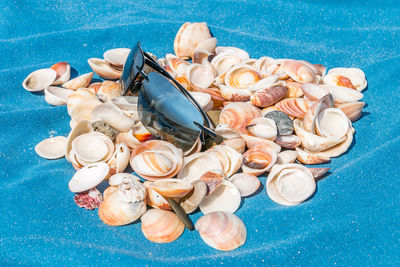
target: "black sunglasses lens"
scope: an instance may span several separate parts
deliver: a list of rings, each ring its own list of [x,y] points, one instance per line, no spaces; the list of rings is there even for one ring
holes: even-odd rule
[[[193,123],[204,124],[204,118],[198,109],[189,101],[187,97],[168,80],[160,74],[155,72],[150,72],[147,78],[142,81],[142,89],[139,93],[138,104],[138,109],[139,117],[144,125],[152,134],[172,143],[183,150],[184,152],[190,150],[195,144],[202,131]]]
[[[131,50],[130,54],[128,56],[123,69],[123,73],[120,79],[121,89],[121,95],[125,95],[129,90],[137,92],[139,87],[137,85],[135,88],[135,81],[138,77],[139,71],[143,69],[144,63],[144,55],[139,43],[137,43]]]

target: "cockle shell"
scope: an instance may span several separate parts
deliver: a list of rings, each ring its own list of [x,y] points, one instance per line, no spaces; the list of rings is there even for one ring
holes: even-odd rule
[[[326,88],[333,96],[335,102],[344,103],[351,102],[355,102],[360,100],[363,98],[363,94],[356,90],[350,88],[338,86],[334,86],[322,85],[322,87]]]
[[[198,90],[205,89],[211,86],[215,78],[214,70],[211,64],[195,64],[188,65],[185,70],[185,75],[188,80],[190,83],[190,87],[194,89],[194,90]]]
[[[63,136],[55,136],[57,137],[53,137],[43,140],[35,146],[35,152],[40,156],[46,159],[55,159],[59,158],[64,157],[66,149],[67,142],[67,138]]]
[[[270,88],[258,91],[252,95],[250,99],[253,105],[257,106],[258,107],[266,107],[272,105],[276,103],[283,98],[287,91],[287,87],[283,86],[273,86]]]
[[[277,159],[277,152],[271,147],[263,145],[257,145],[248,149],[243,155],[243,162],[242,169],[244,173],[252,174],[257,176],[262,174],[270,169],[275,163]]]
[[[66,62],[60,62],[51,66],[50,69],[52,69],[56,71],[56,78],[52,85],[59,85],[69,80],[70,76],[70,64]]]
[[[68,97],[75,91],[68,89],[62,88],[60,87],[50,86],[44,89],[45,98],[45,101],[50,104],[56,106],[62,105],[66,105],[68,100]]]
[[[73,79],[63,84],[62,83],[62,87],[73,90],[77,90],[79,88],[84,88],[88,87],[91,81],[93,76],[93,72],[89,72],[91,73],[84,74]]]
[[[286,86],[288,90],[287,91],[284,97],[287,98],[298,98],[303,96],[303,92],[301,89],[301,83],[295,82],[287,82],[285,86]]]
[[[219,123],[228,125],[232,128],[242,133],[247,133],[246,127],[249,122],[253,119],[261,116],[261,112],[259,109],[248,103],[236,102],[238,103],[231,103],[224,107],[220,115],[220,119]]]
[[[365,105],[365,103],[363,102],[350,102],[348,103],[335,103],[334,107],[339,108],[343,111],[350,120],[351,122],[355,122],[356,121],[360,118],[362,114],[362,110]]]
[[[335,108],[327,108],[319,113],[316,119],[316,131],[319,135],[334,138],[341,138],[347,134],[348,130],[351,126],[351,123],[347,117],[341,109]]]
[[[295,135],[278,135],[277,137],[276,135],[275,142],[278,144],[282,147],[289,149],[292,149],[299,146],[301,143],[300,139]]]
[[[297,151],[291,150],[286,150],[281,152],[277,155],[277,156],[276,164],[283,164],[290,163],[294,163],[296,159],[298,154]]]
[[[100,100],[101,100],[104,102],[106,102],[112,99],[113,98],[122,96],[121,95],[121,89],[120,84],[119,82],[109,81],[104,81],[100,87],[98,89],[96,93]]]
[[[234,149],[240,153],[244,153],[246,145],[244,139],[239,136],[240,137],[235,137],[224,140],[221,144],[221,145],[225,145],[229,146]]]
[[[150,140],[141,144],[134,149],[131,155],[130,163],[133,169],[138,175],[147,180],[151,180],[151,181],[164,178],[170,178],[176,175],[182,166],[182,158],[183,154],[182,150],[177,148],[172,144],[165,141],[157,140]]]
[[[233,250],[239,247],[245,243],[247,235],[246,227],[239,217],[229,212],[217,211],[218,212],[213,212],[203,216],[196,222],[195,229],[199,232],[200,236],[205,243],[210,246],[218,250],[227,251]]]
[[[119,71],[111,67],[107,64],[105,60],[98,58],[89,58],[87,62],[91,68],[98,76],[102,78],[111,80],[115,80],[120,78],[122,74],[122,71]],[[81,86],[84,87],[88,87],[86,86]]]
[[[91,119],[92,121],[96,121],[100,120],[105,122],[112,126],[115,129],[122,132],[128,131],[134,127],[135,123],[136,122],[118,110],[113,106],[112,105],[103,103],[103,104],[98,105],[92,110],[91,115]]]
[[[144,235],[147,239],[153,242],[160,243],[168,243],[174,241],[183,233],[185,226],[174,212],[158,209],[151,209],[141,216],[141,228]]]
[[[299,204],[307,199],[315,192],[316,184],[312,173],[305,167],[299,164],[291,163],[287,164],[282,164],[276,165],[272,168],[270,173],[267,178],[266,189],[269,197],[275,202],[282,205],[290,206]]]
[[[310,132],[306,131],[303,127],[303,123],[300,119],[295,119],[294,122],[294,127],[296,134],[300,139],[303,147],[307,149],[308,151],[313,152],[318,152],[324,150],[337,144],[340,143],[345,140],[345,136],[341,138],[332,138],[319,136]]]
[[[103,57],[106,63],[113,68],[117,70],[122,71],[124,65],[131,50],[127,48],[114,48],[116,49],[111,49],[106,51],[103,55]]]
[[[243,60],[237,55],[230,53],[220,53],[215,56],[211,61],[211,63],[214,67],[217,73],[217,75],[223,75],[223,76],[219,78],[225,78],[227,71],[229,71],[234,65],[241,64]]]
[[[161,179],[163,180],[159,180],[149,183],[147,187],[152,189],[156,191],[160,194],[165,197],[175,197],[179,198],[183,197],[193,190],[193,186],[192,184],[180,179]]]
[[[192,182],[193,188],[193,190],[186,195],[186,196],[181,199],[180,205],[184,210],[187,214],[189,214],[195,211],[200,204],[204,197],[206,196],[208,188],[205,182],[204,182],[200,180],[197,180]]]
[[[316,121],[319,114],[324,110],[332,107],[334,102],[333,99],[332,95],[329,93],[322,97],[314,103],[311,106],[307,111],[304,117],[303,121],[303,125],[304,129],[312,133],[316,133],[315,132]]]
[[[259,188],[261,184],[257,176],[251,174],[245,173],[237,173],[230,177],[229,180],[230,181],[237,187],[242,197],[246,197],[251,195],[255,193]]]
[[[97,186],[99,184],[108,176],[109,172],[109,168],[107,164],[103,163],[93,163],[77,171],[72,178],[68,184],[68,186],[71,192],[77,193],[85,191]]]
[[[208,171],[218,169],[223,170],[220,162],[216,156],[209,153],[195,153],[183,159],[183,165],[180,171],[178,172],[177,177],[179,179],[183,179],[189,182],[192,182],[196,180],[199,180],[202,175]]]
[[[285,60],[282,64],[282,66],[284,70],[294,81],[302,83],[312,83],[316,82],[316,76],[313,70],[309,65],[304,63],[304,62],[293,60]]]
[[[263,117],[259,117],[250,121],[246,127],[247,131],[251,134],[257,137],[264,138],[269,140],[274,141],[277,135],[277,129],[275,121],[271,119]]]
[[[314,153],[306,151],[297,147],[296,149],[297,155],[298,153],[297,158],[301,163],[306,164],[311,164],[309,165],[316,164],[320,164],[325,163],[330,161],[330,158],[328,157],[320,156]]]
[[[225,211],[233,213],[239,208],[241,201],[241,196],[239,191],[230,181],[224,180],[213,192],[204,198],[200,204],[200,209],[203,214],[207,214],[216,211]]]
[[[207,194],[208,195],[215,191],[216,188],[223,182],[225,177],[223,172],[221,169],[218,169],[214,170],[208,171],[202,175],[198,181],[200,181],[204,182],[207,186],[208,189]]]
[[[206,23],[191,23],[187,22],[182,25],[177,34],[174,41],[174,51],[177,57],[184,59],[190,58],[193,52],[199,44],[208,39],[212,38],[210,32]]]
[[[311,101],[316,101],[320,99],[324,96],[330,93],[329,92],[329,91],[324,88],[319,86],[315,84],[310,83],[306,83],[301,85],[301,89],[303,92],[306,98]]]
[[[33,72],[29,74],[27,78],[23,81],[22,85],[24,89],[31,92],[35,92],[43,90],[48,87],[55,81],[57,74],[55,70],[51,69],[41,69]]]
[[[96,93],[94,93],[88,89],[83,88],[75,91],[68,96],[67,105],[67,111],[70,116],[73,110],[80,102],[92,100],[93,101],[98,101],[100,104],[100,102],[95,94]]]
[[[236,65],[227,72],[225,76],[225,85],[229,87],[240,89],[247,89],[255,84],[263,78],[261,76],[255,68],[245,64],[241,64],[243,65]]]
[[[296,117],[303,118],[307,111],[311,105],[310,105],[309,101],[306,100],[302,98],[287,98],[282,100],[275,104],[278,110],[282,111],[288,115]]]
[[[183,60],[172,54],[167,54],[166,57],[168,64],[168,65],[173,72],[178,76],[182,76],[185,75],[186,71],[186,69],[190,64],[190,63],[184,60]]]
[[[360,69],[356,68],[333,68],[328,71],[328,75],[333,74],[337,74],[345,77],[349,79],[350,80],[352,85],[359,91],[361,91],[366,88],[367,84],[367,83],[364,72]]]

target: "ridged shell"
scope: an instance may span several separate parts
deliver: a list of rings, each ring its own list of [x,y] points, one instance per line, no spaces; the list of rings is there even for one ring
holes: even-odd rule
[[[55,70],[57,75],[55,81],[51,84],[54,85],[59,85],[69,80],[70,76],[70,64],[66,62],[60,62],[51,66],[50,69],[51,69]]]
[[[240,89],[227,86],[223,85],[219,85],[219,89],[222,97],[226,100],[232,102],[245,102],[249,101],[252,94],[252,92],[248,89]]]
[[[73,90],[77,90],[79,88],[85,88],[89,86],[93,76],[93,72],[90,72],[77,77],[63,84],[62,83],[62,87]]]
[[[66,149],[67,143],[67,138],[63,136],[55,136],[57,137],[53,137],[43,140],[35,146],[35,152],[40,156],[46,159],[55,159],[59,158],[64,157]]]
[[[245,173],[237,173],[230,177],[229,180],[230,181],[237,187],[242,197],[246,197],[251,195],[255,193],[259,188],[261,184],[257,176],[251,174]]]
[[[303,62],[299,61],[291,60],[287,60],[282,63],[282,66],[284,70],[294,81],[302,83],[312,83],[316,82],[316,76],[312,68]]]
[[[199,207],[203,214],[205,214],[217,211],[225,211],[233,213],[239,208],[241,201],[241,196],[239,191],[230,181],[224,180],[214,191],[203,199]]]
[[[318,155],[311,152],[308,152],[304,150],[297,147],[296,149],[297,155],[298,153],[297,158],[301,163],[305,164],[309,164],[311,165],[316,164],[320,164],[325,163],[330,161],[330,159],[329,157],[325,157],[319,156]]]
[[[252,105],[248,103],[231,103],[224,107],[220,115],[220,124],[227,124],[232,128],[242,133],[247,133],[246,126],[252,119],[259,117],[262,115],[260,110]]]
[[[298,117],[299,118],[303,118],[310,106],[310,102],[302,98],[288,98],[282,100],[275,104],[278,110],[279,110],[285,113],[290,116]]]
[[[350,120],[351,122],[355,122],[356,121],[360,118],[362,114],[362,110],[365,105],[365,103],[363,102],[351,102],[347,103],[337,103],[334,105],[336,108],[340,108],[346,115]]]
[[[23,81],[22,85],[24,89],[31,92],[35,92],[43,90],[47,87],[51,85],[55,80],[57,75],[56,71],[52,69],[41,69],[33,72],[29,74],[27,78]]]
[[[168,243],[173,241],[177,239],[183,232],[185,227],[176,214],[170,211],[163,210],[159,209],[151,209],[141,216],[141,223],[142,221],[141,227],[142,231],[145,237],[149,240],[156,243]]]
[[[233,250],[239,247],[245,243],[247,235],[246,227],[239,217],[231,213],[218,211],[219,212],[213,212],[203,216],[196,222],[195,229],[199,232],[200,236],[205,243],[210,246],[218,250],[227,251]]]
[[[270,106],[276,103],[283,98],[287,91],[287,87],[283,86],[273,86],[270,88],[258,91],[252,95],[250,99],[253,105],[257,106],[258,107],[265,107]]]
[[[100,77],[104,79],[115,80],[120,78],[122,74],[122,71],[119,71],[109,66],[105,61],[105,60],[98,58],[89,58],[87,62],[93,71]],[[81,86],[84,87],[88,87],[86,86]]]
[[[190,58],[193,52],[199,44],[208,39],[212,38],[210,32],[206,23],[191,23],[187,22],[182,25],[177,34],[174,41],[174,51],[177,57],[184,59]]]
[[[265,172],[270,170],[275,163],[277,159],[277,152],[272,148],[268,146],[261,145],[257,145],[250,148],[243,154],[243,162],[242,169],[244,173],[252,174],[257,176],[262,174]]]

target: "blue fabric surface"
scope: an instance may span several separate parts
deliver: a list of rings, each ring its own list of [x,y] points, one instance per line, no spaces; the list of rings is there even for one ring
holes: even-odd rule
[[[281,266],[307,265],[400,265],[399,203],[400,117],[398,110],[400,99],[399,75],[400,71],[400,1],[302,1],[190,1],[59,1],[20,1],[0,0],[0,132],[0,265],[12,265],[18,263],[25,265],[116,265],[148,264],[182,265],[229,264],[252,265],[265,264]],[[123,227],[110,227],[101,222],[96,211],[87,211],[76,206],[67,184],[75,171],[65,159],[48,161],[37,156],[33,149],[36,144],[51,135],[68,135],[69,129],[66,107],[52,107],[45,102],[43,95],[31,94],[22,88],[21,83],[28,74],[36,69],[48,67],[59,61],[68,61],[74,69],[74,76],[91,71],[85,60],[92,57],[100,57],[107,49],[131,46],[140,39],[144,48],[160,57],[173,51],[173,40],[180,26],[186,21],[207,23],[220,45],[236,46],[247,50],[253,58],[264,56],[301,59],[334,67],[359,67],[365,71],[369,84],[364,100],[367,104],[361,119],[354,124],[356,134],[350,151],[330,163],[331,174],[319,182],[316,194],[309,201],[294,207],[280,206],[269,199],[264,189],[256,196],[244,199],[243,204],[236,213],[246,224],[248,234],[247,241],[242,247],[231,252],[216,251],[202,242],[197,232],[186,231],[179,239],[170,244],[154,244],[143,237],[139,222]],[[198,212],[190,217],[195,221],[202,215]]]

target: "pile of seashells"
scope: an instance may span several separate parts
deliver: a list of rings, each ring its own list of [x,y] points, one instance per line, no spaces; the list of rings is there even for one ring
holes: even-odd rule
[[[301,164],[321,164],[346,152],[353,140],[354,130],[351,123],[360,118],[364,104],[362,90],[368,85],[363,71],[356,68],[332,68],[326,74],[326,67],[300,60],[264,58],[252,59],[246,51],[233,47],[218,47],[216,38],[212,38],[206,23],[184,23],[177,34],[174,43],[175,55],[169,54],[157,61],[194,96],[216,125],[215,132],[221,138],[205,148],[199,141],[193,150],[186,153],[168,142],[154,139],[139,120],[137,112],[137,96],[121,96],[119,82],[107,80],[90,84],[94,73],[88,73],[70,80],[70,64],[61,61],[47,69],[38,70],[30,74],[22,84],[27,91],[44,91],[46,101],[52,105],[67,105],[71,130],[68,137],[58,136],[44,140],[35,147],[37,154],[49,160],[65,156],[77,171],[68,184],[70,190],[76,194],[74,200],[81,207],[88,209],[99,208],[98,215],[104,223],[114,226],[130,224],[140,218],[142,232],[148,240],[159,243],[170,242],[178,238],[189,224],[187,214],[195,212],[199,208],[203,215],[194,226],[206,244],[218,250],[232,250],[244,244],[246,239],[246,226],[234,213],[240,206],[241,198],[254,195],[260,187],[259,176],[267,172],[266,192],[273,201],[282,205],[296,205],[306,200],[316,191],[316,180],[327,172],[329,168],[310,168]],[[96,74],[105,79],[119,79],[130,49],[119,48],[104,52],[104,59],[92,58],[87,61]],[[109,186],[102,194],[95,187],[107,179]],[[136,175],[124,172],[129,163]]]

